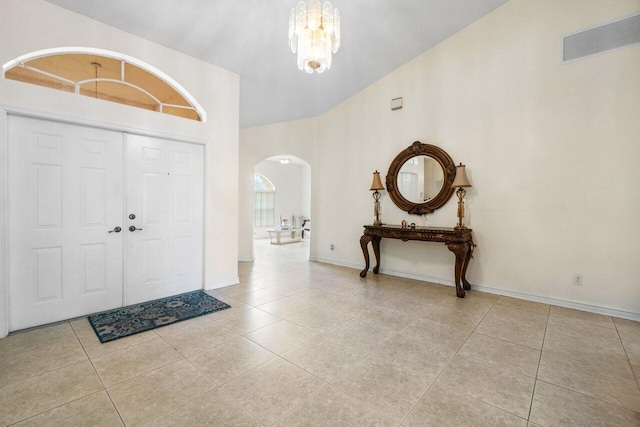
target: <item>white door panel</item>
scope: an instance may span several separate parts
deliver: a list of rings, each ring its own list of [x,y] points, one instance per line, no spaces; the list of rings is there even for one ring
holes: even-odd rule
[[[78,316],[120,306],[122,302],[122,233],[107,233],[115,227],[122,224],[122,133],[10,115],[8,122],[9,144],[9,233],[10,330],[15,330]]]
[[[127,244],[125,256],[125,305],[163,297],[202,288],[203,272],[202,265],[203,226],[203,146],[135,135],[126,135],[126,221]],[[129,226],[134,226],[137,230],[130,232]],[[135,220],[128,219],[131,214],[135,215]]]

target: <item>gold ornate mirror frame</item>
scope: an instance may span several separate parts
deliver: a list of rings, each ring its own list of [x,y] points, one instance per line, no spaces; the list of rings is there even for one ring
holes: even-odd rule
[[[450,199],[454,192],[454,189],[450,187],[454,180],[456,172],[456,167],[450,156],[443,150],[436,146],[415,141],[412,145],[398,154],[391,163],[386,179],[386,185],[387,191],[393,202],[402,210],[410,214],[420,215],[430,213],[441,207]],[[422,155],[430,157],[439,163],[442,168],[444,176],[443,185],[438,194],[431,199],[423,203],[415,203],[408,200],[402,195],[398,188],[397,182],[399,172],[402,167],[409,159]]]

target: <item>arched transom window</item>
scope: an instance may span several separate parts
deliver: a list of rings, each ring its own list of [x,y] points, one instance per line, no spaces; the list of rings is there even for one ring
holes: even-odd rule
[[[171,78],[157,69],[137,59],[114,52],[99,49],[85,48],[57,48],[35,52],[19,57],[3,66],[4,78],[11,79],[105,100],[115,102],[199,121],[206,121],[206,114],[202,108],[186,90]]]

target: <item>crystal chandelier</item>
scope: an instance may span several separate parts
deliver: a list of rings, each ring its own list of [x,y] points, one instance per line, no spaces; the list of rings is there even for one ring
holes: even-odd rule
[[[296,7],[291,9],[289,17],[289,41],[292,52],[297,54],[298,69],[311,73],[315,70],[319,73],[331,68],[332,60],[332,54],[337,52],[340,46],[340,15],[338,9],[334,9],[330,2],[326,1],[322,4],[317,0],[310,0],[307,5],[303,0],[299,2]]]

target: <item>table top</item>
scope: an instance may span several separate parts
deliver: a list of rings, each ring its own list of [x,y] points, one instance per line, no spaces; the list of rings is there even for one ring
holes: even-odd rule
[[[418,226],[412,227],[408,225],[403,229],[401,225],[391,224],[384,224],[379,226],[373,225],[363,225],[367,229],[387,229],[391,230],[422,231],[436,231],[455,232],[459,232],[459,230],[452,227],[440,227],[422,226]],[[470,229],[465,227],[464,231],[473,231]]]
[[[282,229],[274,229],[276,228],[267,229],[268,232],[283,232],[300,230],[303,228],[301,227],[288,227],[290,228]]]
[[[472,241],[472,230],[468,228],[460,228],[462,229],[439,227],[417,226],[415,228],[409,227],[404,228],[400,225],[390,224],[379,225],[381,226],[368,225],[364,225],[364,236],[370,236],[399,239],[404,241],[415,240],[442,242],[448,243],[459,242],[467,242]]]

